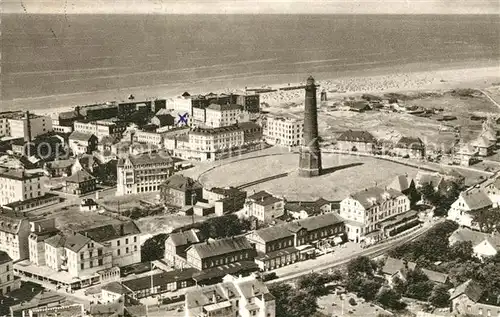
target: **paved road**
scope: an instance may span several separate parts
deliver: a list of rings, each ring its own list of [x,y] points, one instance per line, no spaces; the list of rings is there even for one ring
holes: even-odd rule
[[[274,270],[279,277],[278,279],[272,280],[266,283],[272,284],[277,282],[292,281],[312,271],[317,272],[323,272],[335,267],[340,266],[345,264],[355,257],[362,256],[375,257],[381,255],[398,246],[413,240],[419,237],[430,229],[435,224],[427,224],[422,227],[410,233],[398,237],[393,240],[370,247],[343,257],[337,258],[330,262],[322,263],[325,259],[328,260],[328,255],[325,255],[313,260],[309,260],[304,262],[299,262],[297,263],[303,267],[296,268],[296,266],[289,266]]]

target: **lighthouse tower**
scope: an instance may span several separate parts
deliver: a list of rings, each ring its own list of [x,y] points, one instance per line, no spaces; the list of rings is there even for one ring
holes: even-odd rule
[[[312,177],[320,175],[322,170],[321,152],[320,150],[318,136],[317,110],[316,89],[314,77],[310,76],[307,80],[305,95],[304,127],[304,136],[303,145],[300,152],[299,171],[299,175],[305,177]]]

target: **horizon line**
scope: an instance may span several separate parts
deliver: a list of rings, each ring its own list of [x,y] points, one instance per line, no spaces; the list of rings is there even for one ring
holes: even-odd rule
[[[245,13],[241,12],[227,13],[179,13],[157,12],[78,12],[66,13],[62,12],[58,13],[50,12],[2,12],[1,15],[31,15],[105,15],[169,15],[188,16],[192,15],[201,16],[220,16],[243,15],[249,15],[253,16],[264,15],[270,16],[275,15],[279,15],[283,16],[288,15],[292,16],[295,15],[316,15],[320,16],[333,15],[343,15],[347,16],[364,15],[377,16],[375,15],[384,16],[458,16],[478,16],[476,15],[486,16],[490,15],[499,16],[500,13],[456,13],[412,13],[368,13],[370,12],[362,13]]]

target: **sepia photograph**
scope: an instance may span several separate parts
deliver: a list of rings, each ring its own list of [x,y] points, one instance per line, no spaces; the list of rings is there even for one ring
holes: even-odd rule
[[[500,0],[0,0],[0,317],[492,317],[500,317]]]

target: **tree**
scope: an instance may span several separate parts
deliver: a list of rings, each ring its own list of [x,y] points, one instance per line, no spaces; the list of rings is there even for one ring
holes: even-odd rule
[[[331,281],[331,278],[325,274],[320,274],[315,272],[303,276],[298,279],[297,285],[298,289],[302,290],[313,295],[317,297],[319,296],[326,295],[328,292],[325,284]]]
[[[154,236],[145,241],[145,242],[141,248],[141,262],[152,261],[164,258],[165,246],[165,242],[169,235],[163,233]]]
[[[350,260],[347,266],[348,275],[350,278],[358,274],[364,274],[372,276],[374,271],[376,268],[374,264],[368,257],[364,256],[360,256]]]
[[[462,261],[467,261],[472,259],[473,257],[473,246],[471,241],[459,241],[452,245],[449,252],[449,258],[458,259]]]
[[[448,292],[448,287],[445,285],[436,285],[433,289],[428,299],[429,302],[436,307],[448,307],[449,305],[450,296]]]
[[[315,296],[306,292],[295,290],[291,285],[283,283],[277,283],[271,285],[269,288],[270,293],[275,297],[276,307],[276,317],[296,317],[311,316],[315,314],[318,308]]]
[[[398,310],[403,309],[406,305],[400,301],[401,299],[401,295],[392,289],[388,288],[383,288],[377,295],[376,300],[384,307]]]
[[[436,200],[436,192],[431,182],[423,184],[423,185],[420,190],[420,193],[424,201],[434,205],[434,203]]]
[[[495,208],[491,208],[474,213],[473,217],[473,221],[478,224],[481,231],[490,233],[496,231],[500,230],[500,208],[496,207]]]
[[[241,234],[242,232],[250,229],[251,225],[250,221],[247,219],[239,219],[237,215],[233,214],[230,214],[219,217],[211,218],[205,221],[201,224],[200,231],[204,236],[212,238],[221,238],[233,236]]]
[[[380,289],[382,285],[382,283],[378,281],[378,280],[365,278],[362,283],[361,285],[361,289],[357,292],[357,295],[363,298],[367,301],[371,301],[375,299],[377,294]]]

